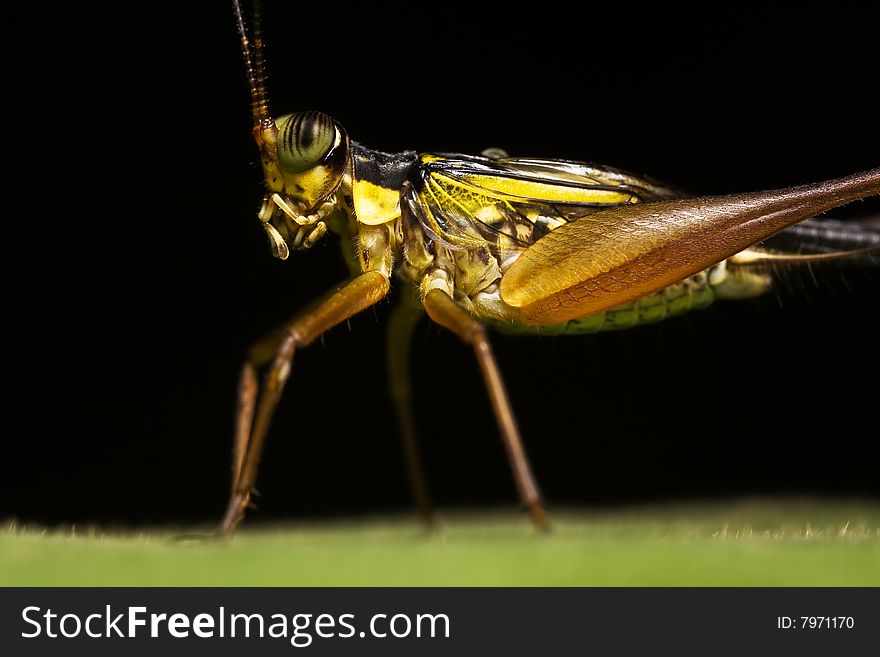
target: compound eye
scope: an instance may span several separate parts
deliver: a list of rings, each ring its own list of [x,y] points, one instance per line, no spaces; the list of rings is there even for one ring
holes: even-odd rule
[[[277,149],[279,164],[284,171],[291,173],[301,172],[320,164],[333,149],[339,138],[336,122],[327,115],[317,111],[303,111],[277,119],[278,130]]]

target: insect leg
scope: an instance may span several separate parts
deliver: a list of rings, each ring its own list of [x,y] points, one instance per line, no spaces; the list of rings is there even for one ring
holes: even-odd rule
[[[259,392],[257,369],[271,362],[277,352],[281,342],[289,329],[289,324],[268,334],[250,348],[240,374],[237,399],[232,480],[232,492],[234,493],[238,486],[250,440],[256,403]]]
[[[428,527],[432,527],[435,523],[434,513],[429,494],[417,436],[411,403],[411,384],[409,360],[413,331],[423,315],[422,310],[404,297],[392,311],[388,327],[387,340],[388,369],[390,394],[395,407],[412,495],[419,513]]]
[[[239,484],[250,438],[253,421],[255,406],[258,394],[258,386],[256,370],[256,365],[250,355],[242,367],[239,381],[236,414],[236,426],[234,444],[234,452],[232,486],[231,494],[235,494]]]
[[[555,323],[585,317],[653,293],[710,267],[810,217],[865,197],[880,194],[880,167],[835,180],[778,190],[710,197],[664,200],[611,207],[559,227],[525,249],[504,275],[500,284],[500,299],[519,310],[521,322],[535,325]]]
[[[522,502],[528,510],[535,525],[542,529],[548,528],[548,523],[540,496],[516,423],[503,381],[490,347],[485,328],[457,305],[445,290],[435,288],[429,290],[423,301],[424,307],[432,320],[450,330],[465,342],[472,346],[480,367],[501,432],[503,441],[512,467],[515,483]]]
[[[256,397],[256,386],[246,383],[239,388],[246,393],[240,396],[236,449],[244,441],[241,436],[242,428],[252,424],[250,435],[238,471],[237,482],[231,494],[228,506],[220,525],[219,533],[230,534],[242,519],[252,491],[270,420],[291,370],[293,356],[296,348],[308,345],[327,330],[380,300],[387,294],[389,283],[387,277],[377,271],[369,271],[358,276],[341,287],[313,309],[291,322],[265,375],[263,389],[256,407],[252,422],[247,418],[249,401]],[[245,374],[242,380],[247,380],[251,375]]]

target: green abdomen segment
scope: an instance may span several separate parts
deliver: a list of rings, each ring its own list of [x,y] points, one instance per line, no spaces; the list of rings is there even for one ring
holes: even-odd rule
[[[772,282],[769,273],[762,271],[754,271],[744,267],[730,267],[726,261],[655,293],[602,312],[565,322],[538,326],[499,321],[494,325],[500,332],[517,334],[532,333],[542,335],[576,335],[631,328],[639,325],[654,323],[695,310],[706,308],[716,299],[741,299],[759,296],[769,289]]]
[[[584,334],[631,328],[642,324],[655,323],[670,317],[681,315],[691,310],[704,308],[710,305],[716,297],[706,272],[701,272],[683,281],[659,292],[597,314],[565,322],[541,326],[532,326],[499,322],[495,325],[498,330],[505,333],[536,333],[541,335]]]

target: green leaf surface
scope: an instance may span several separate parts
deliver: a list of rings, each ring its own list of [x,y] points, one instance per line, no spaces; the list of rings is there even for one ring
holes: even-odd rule
[[[9,520],[0,531],[0,585],[32,586],[77,585],[100,586],[643,586],[880,586],[880,505],[876,501],[758,500],[698,505],[675,505],[605,510],[552,510],[553,531],[545,535],[534,530],[525,516],[506,510],[477,513],[441,513],[442,526],[429,533],[411,516],[268,526],[247,521],[232,540],[185,535],[192,530],[148,529],[140,531],[74,527],[50,530],[24,527]]]

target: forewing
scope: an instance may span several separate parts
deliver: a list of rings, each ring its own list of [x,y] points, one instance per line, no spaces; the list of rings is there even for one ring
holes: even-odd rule
[[[489,247],[520,252],[551,231],[565,224],[611,207],[679,197],[680,192],[649,179],[637,177],[615,169],[574,162],[521,158],[492,159],[457,155],[424,155],[421,160],[420,177],[410,194],[410,200],[419,206],[418,219],[429,236],[451,249]]]
[[[856,250],[880,250],[880,225],[874,226],[867,222],[859,221],[843,221],[831,219],[809,219],[787,229],[767,241],[764,245],[770,249],[792,254],[828,254]]]

